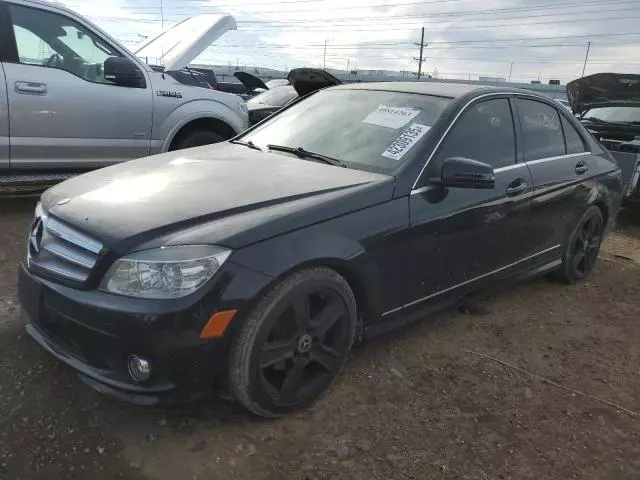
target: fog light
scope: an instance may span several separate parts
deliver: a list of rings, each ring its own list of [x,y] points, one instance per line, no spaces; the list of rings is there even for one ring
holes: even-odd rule
[[[143,358],[139,357],[135,355],[130,355],[128,361],[128,367],[129,373],[133,380],[137,382],[141,382],[146,381],[150,377],[151,371],[151,366],[149,361]]]

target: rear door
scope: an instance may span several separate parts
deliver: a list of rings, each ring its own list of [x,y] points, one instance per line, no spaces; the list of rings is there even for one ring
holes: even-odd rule
[[[589,199],[590,190],[588,183],[596,166],[587,149],[587,144],[568,119],[551,102],[530,98],[517,98],[516,102],[523,138],[525,160],[532,174],[535,190],[532,206],[532,231],[533,239],[540,250],[553,249],[548,253],[549,257],[559,256],[562,245],[582,214]]]
[[[6,80],[11,123],[11,168],[71,169],[96,167],[149,154],[152,122],[152,95],[149,83],[145,88],[132,88],[114,85],[104,77],[103,62],[110,57],[124,55],[82,22],[47,6],[35,8],[8,3],[9,22],[14,34],[17,52],[14,59],[3,63]]]
[[[459,292],[478,286],[479,282],[492,279],[495,275],[507,274],[521,266],[521,261],[531,255],[531,245],[528,239],[530,232],[530,194],[532,190],[532,181],[527,165],[517,162],[517,145],[512,111],[507,96],[485,100],[481,100],[467,108],[455,122],[426,168],[410,197],[410,215],[412,246],[412,279],[407,306],[428,305],[430,300],[439,300],[446,294]],[[452,157],[466,157],[492,165],[495,173],[495,189],[444,188],[430,183],[429,178],[438,178],[443,160]]]
[[[3,66],[0,62],[0,170],[5,169],[9,167],[9,117],[6,83]]]

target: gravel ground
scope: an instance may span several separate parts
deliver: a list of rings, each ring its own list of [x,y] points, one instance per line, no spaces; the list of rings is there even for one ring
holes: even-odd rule
[[[257,420],[232,403],[220,400],[172,409],[141,409],[104,398],[83,385],[68,369],[51,358],[22,332],[16,300],[16,262],[23,250],[23,236],[31,220],[34,200],[0,200],[0,480],[31,480],[60,478],[165,480],[214,479],[562,479],[640,479],[640,416],[628,412],[640,412],[640,330],[637,325],[640,309],[640,209],[623,211],[617,232],[608,239],[596,270],[586,283],[568,287],[540,279],[516,286],[484,301],[481,315],[464,315],[452,309],[355,350],[343,374],[325,396],[310,410],[276,421]]]

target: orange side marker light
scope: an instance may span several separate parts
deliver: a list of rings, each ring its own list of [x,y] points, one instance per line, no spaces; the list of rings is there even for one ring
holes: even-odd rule
[[[200,339],[205,339],[221,337],[224,333],[228,325],[237,312],[236,310],[219,311],[212,315],[203,329],[200,334]]]

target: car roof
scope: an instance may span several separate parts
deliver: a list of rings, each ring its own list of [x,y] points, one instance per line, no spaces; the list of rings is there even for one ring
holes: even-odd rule
[[[78,13],[64,4],[60,3],[55,0],[6,0],[7,3],[28,6],[36,7],[40,6],[58,9],[58,10],[73,14],[78,15]]]
[[[534,91],[509,87],[505,87],[463,84],[458,83],[422,82],[387,82],[365,83],[354,83],[331,87],[331,89],[383,90],[438,96],[456,99],[472,92],[479,94],[492,93],[525,93],[528,95],[534,95],[544,98],[549,98],[545,95]]]

